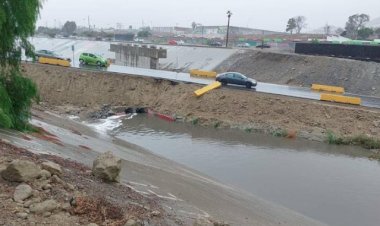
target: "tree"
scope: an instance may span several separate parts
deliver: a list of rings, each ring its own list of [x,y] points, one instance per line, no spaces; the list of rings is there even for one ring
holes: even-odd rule
[[[77,28],[77,26],[75,22],[73,21],[67,21],[64,25],[62,29],[62,32],[66,35],[70,36],[73,35],[73,32],[74,34]]]
[[[298,16],[293,19],[295,19],[296,29],[296,33],[299,34],[300,34],[303,28],[306,28],[307,24],[306,23],[306,17],[302,16]]]
[[[374,32],[380,39],[380,27],[378,28],[376,28]]]
[[[141,30],[143,31],[139,31],[137,35],[137,36],[142,38],[146,38],[150,36],[151,36],[151,34],[149,30]]]
[[[363,28],[364,28],[365,23],[369,21],[370,19],[369,15],[365,14],[356,14],[349,17],[345,27],[347,33],[346,36],[352,39],[357,39],[358,37],[358,31]]]
[[[335,31],[335,34],[342,36],[344,35],[342,34],[346,31],[345,30],[341,28],[337,28]]]
[[[41,4],[41,0],[30,0],[26,1],[14,0],[1,0],[0,9],[0,32],[1,36],[0,41],[0,127],[11,128],[22,130],[29,128],[28,121],[30,117],[30,108],[33,100],[37,100],[38,96],[36,85],[30,79],[23,77],[20,71],[20,64],[23,49],[27,57],[34,57],[34,51],[33,46],[28,42],[28,37],[33,35]]]
[[[370,36],[374,34],[374,30],[372,28],[362,27],[364,28],[360,28],[358,31],[358,38],[360,39],[364,39],[364,40],[369,38]]]
[[[324,32],[326,36],[329,36],[331,33],[331,26],[327,24],[324,26]]]
[[[294,31],[296,27],[296,23],[295,18],[290,18],[288,21],[286,29],[286,32],[290,32],[290,34],[293,34],[293,30]]]
[[[197,23],[196,22],[192,22],[191,27],[192,27],[192,31],[195,31],[197,27]]]

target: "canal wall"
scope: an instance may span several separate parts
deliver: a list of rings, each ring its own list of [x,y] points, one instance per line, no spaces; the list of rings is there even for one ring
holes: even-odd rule
[[[159,62],[160,58],[167,58],[167,50],[162,48],[158,48],[155,46],[149,46],[145,45],[139,46],[140,45],[120,44],[110,44],[110,51],[115,53],[115,64],[123,66],[136,67],[150,69],[159,69]]]
[[[76,69],[34,64],[23,64],[23,72],[38,85],[42,103],[65,113],[79,113],[85,116],[90,112],[96,111],[104,105],[118,106],[122,108],[131,107],[147,107],[157,112],[173,116],[181,120],[188,121],[195,125],[199,125],[215,127],[237,127],[250,132],[259,132],[272,134],[277,136],[298,137],[322,141],[326,140],[328,134],[332,132],[338,136],[350,136],[365,135],[377,138],[380,133],[380,110],[366,108],[358,106],[344,106],[321,102],[274,95],[222,88],[211,92],[199,98],[193,95],[194,90],[199,89],[199,85],[177,84],[157,79],[138,77],[130,75],[102,72],[96,72],[84,71]]]

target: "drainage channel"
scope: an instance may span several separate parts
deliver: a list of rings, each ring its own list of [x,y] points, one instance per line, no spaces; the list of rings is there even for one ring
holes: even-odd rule
[[[119,127],[111,132],[117,137],[148,149],[156,154],[160,155],[185,165],[233,186],[240,188],[268,200],[273,201],[315,219],[331,225],[354,226],[358,225],[367,226],[378,225],[380,218],[378,211],[380,207],[380,165],[378,161],[368,159],[369,151],[355,147],[335,146],[320,143],[271,137],[266,135],[246,133],[241,131],[204,128],[181,123],[172,123],[148,116],[139,115],[131,119],[125,119]]]

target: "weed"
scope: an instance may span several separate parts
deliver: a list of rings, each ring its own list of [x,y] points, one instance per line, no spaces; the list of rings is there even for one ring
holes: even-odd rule
[[[279,129],[275,130],[272,134],[273,136],[278,137],[287,137],[288,134],[286,130],[282,129]]]
[[[222,122],[219,121],[215,122],[213,126],[214,126],[215,129],[220,127],[221,123]]]
[[[357,145],[367,149],[379,149],[380,147],[380,140],[375,138],[370,137],[365,135],[360,135],[352,137],[346,137],[344,138],[336,136],[332,131],[328,131],[327,134],[327,141],[329,144],[344,145]]]
[[[252,132],[252,128],[245,128],[244,131],[248,133],[251,133]]]
[[[193,126],[194,125],[197,125],[199,122],[199,118],[193,118],[191,122]]]

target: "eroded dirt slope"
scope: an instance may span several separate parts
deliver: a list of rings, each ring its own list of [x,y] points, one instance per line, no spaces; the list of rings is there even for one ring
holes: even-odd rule
[[[184,84],[173,85],[165,81],[100,72],[87,72],[59,67],[39,65],[24,65],[24,71],[38,84],[42,101],[49,106],[61,106],[59,110],[69,114],[87,113],[106,105],[129,107],[133,106],[148,107],[156,111],[170,115],[175,115],[197,124],[218,127],[239,127],[251,131],[257,131],[267,133],[280,133],[284,130],[293,135],[317,140],[325,140],[329,130],[341,136],[352,136],[362,134],[377,137],[380,133],[380,111],[376,109],[343,105],[336,105],[322,102],[237,90],[222,88],[209,93],[200,98],[193,97],[193,91],[200,86]]]
[[[252,51],[241,52],[237,53],[221,64],[215,70],[219,72],[232,71],[240,72],[259,81],[264,82],[282,84],[299,85],[307,87],[314,83],[342,86],[345,87],[347,92],[358,94],[367,95],[380,96],[380,63],[368,62],[319,56],[312,56],[291,54],[276,53],[265,51],[250,50]]]

